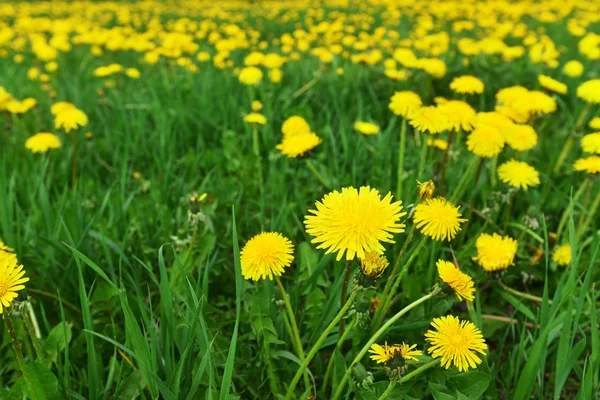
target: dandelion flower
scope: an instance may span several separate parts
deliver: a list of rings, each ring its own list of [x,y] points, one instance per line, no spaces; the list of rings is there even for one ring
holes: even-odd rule
[[[481,157],[493,157],[500,153],[504,147],[505,143],[505,137],[500,130],[493,126],[483,126],[472,131],[468,137],[467,142],[467,146],[468,150]]]
[[[474,76],[468,75],[464,75],[453,79],[450,85],[450,89],[456,93],[465,94],[479,94],[483,93],[484,89],[484,85],[481,80]]]
[[[265,125],[267,121],[266,117],[263,114],[259,113],[253,112],[248,114],[247,114],[243,117],[243,121],[246,123],[250,124]]]
[[[405,225],[400,222],[400,218],[406,214],[402,209],[402,201],[392,202],[392,195],[388,193],[382,200],[378,190],[364,185],[358,190],[352,187],[342,188],[341,193],[336,190],[328,194],[320,201],[316,202],[316,210],[308,210],[312,215],[307,215],[304,222],[306,226],[307,233],[314,237],[312,243],[320,243],[317,248],[327,249],[326,253],[337,252],[337,260],[341,259],[345,252],[347,260],[352,260],[357,256],[364,259],[366,252],[372,252],[383,253],[384,249],[381,242],[394,243],[392,239],[394,233],[400,233],[404,231]]]
[[[360,263],[360,267],[361,271],[366,278],[371,279],[375,279],[381,276],[385,270],[389,266],[389,262],[385,256],[381,255],[376,252],[366,252],[364,258],[359,257]]]
[[[455,100],[448,100],[437,106],[446,116],[449,125],[449,129],[458,132],[456,131],[462,130],[468,132],[473,129],[477,113],[469,104],[463,101]]]
[[[427,350],[435,358],[441,357],[441,365],[447,369],[451,366],[456,366],[462,372],[474,368],[482,362],[477,353],[485,355],[485,351],[487,346],[481,332],[473,323],[464,320],[462,321],[457,317],[450,315],[434,319],[431,324],[435,330],[428,330],[425,334],[425,340],[433,345]]]
[[[294,115],[290,117],[285,120],[282,126],[281,130],[284,137],[300,134],[306,134],[311,133],[311,129],[309,124],[303,117]]]
[[[584,171],[590,174],[600,173],[600,156],[594,156],[596,155],[585,158],[582,158],[575,161],[574,165],[574,169],[578,171]]]
[[[552,258],[554,262],[558,265],[563,266],[570,265],[572,258],[572,254],[571,247],[569,243],[559,246],[554,252]]]
[[[435,106],[426,106],[414,109],[408,117],[410,121],[410,125],[419,131],[434,134],[440,133],[446,130],[450,129],[450,122],[448,117],[443,110]]]
[[[398,356],[405,360],[418,361],[418,356],[422,356],[422,351],[418,350],[414,350],[417,345],[410,345],[403,343],[400,345],[394,345],[388,346],[387,342],[382,346],[375,343],[371,345],[369,351],[372,355],[369,358],[379,364],[387,362]]]
[[[321,143],[322,143],[322,139],[314,133],[305,133],[307,134],[302,134],[284,137],[282,142],[275,147],[283,154],[291,158],[295,158],[302,155],[307,152],[311,150]]]
[[[262,110],[263,106],[263,105],[260,101],[256,100],[253,100],[251,104],[251,108],[253,112],[259,112]]]
[[[136,79],[140,78],[141,74],[141,73],[138,69],[134,68],[127,68],[125,71],[125,75],[130,78],[132,79]]]
[[[44,132],[40,132],[30,137],[25,143],[25,147],[30,150],[34,153],[44,153],[51,149],[56,149],[61,147],[61,142],[59,138],[55,135],[51,133]]]
[[[600,129],[600,117],[594,117],[589,121],[588,126],[592,129]]]
[[[566,63],[563,67],[563,71],[567,76],[572,77],[578,77],[582,75],[584,69],[583,65],[580,61],[576,60],[571,60]]]
[[[525,98],[523,100],[526,105],[526,110],[531,114],[547,114],[555,112],[557,108],[557,103],[555,99],[547,94],[540,91],[529,91]]]
[[[514,258],[516,254],[518,245],[517,241],[507,236],[502,236],[495,233],[491,235],[484,233],[476,239],[477,256],[474,258],[483,269],[489,272],[507,269],[509,266],[514,264]]]
[[[55,116],[60,112],[65,110],[69,108],[75,108],[75,107],[72,103],[68,102],[56,102],[58,103],[54,103],[51,107],[51,114]]]
[[[512,159],[502,164],[497,170],[500,180],[516,188],[522,188],[526,190],[530,187],[536,186],[540,184],[539,172],[533,167],[526,163]]]
[[[73,106],[74,107],[66,107],[60,111],[55,114],[55,128],[58,129],[63,128],[66,132],[88,125],[88,117],[84,112]]]
[[[380,129],[378,125],[368,122],[361,121],[357,121],[354,125],[354,129],[364,135],[373,135],[378,133]]]
[[[600,79],[591,79],[579,85],[577,89],[577,96],[587,102],[595,104],[600,104]]]
[[[440,279],[450,287],[455,293],[460,301],[464,300],[473,301],[475,289],[473,280],[469,275],[464,273],[451,262],[439,259],[436,264]]]
[[[505,135],[506,143],[513,149],[520,152],[529,150],[536,146],[538,141],[538,135],[534,128],[529,125],[523,124],[513,124],[510,129],[505,131]]]
[[[261,81],[263,77],[263,72],[258,68],[253,66],[249,66],[242,69],[240,72],[238,77],[239,81],[245,85],[252,86],[258,85]]]
[[[417,93],[410,91],[401,91],[399,92],[395,92],[390,101],[389,108],[394,114],[401,116],[405,118],[409,116],[413,111],[420,107],[421,107],[422,103],[421,99]]]
[[[434,147],[443,151],[447,150],[449,145],[447,140],[441,139],[432,139],[428,138],[427,141],[427,145],[431,147]]]
[[[460,207],[455,206],[443,197],[438,197],[433,199],[429,199],[419,204],[415,207],[414,222],[423,235],[429,236],[434,240],[450,240],[454,238],[460,229],[460,224],[466,221],[459,212]]]
[[[429,181],[422,183],[418,181],[417,180],[418,188],[418,196],[419,200],[426,200],[431,199],[435,190],[435,185],[433,181],[429,180]]]
[[[273,68],[275,69],[271,69],[268,73],[269,78],[273,83],[277,83],[281,82],[283,76],[283,72],[282,70],[278,68]]]
[[[581,140],[581,145],[584,152],[591,153],[600,154],[600,132],[597,132],[585,135]]]
[[[561,94],[566,94],[568,90],[567,85],[546,75],[538,75],[538,81],[541,86],[547,90]]]
[[[293,245],[291,241],[279,233],[275,232],[263,232],[250,239],[242,249],[240,258],[242,274],[245,279],[257,281],[268,277],[271,281],[274,275],[279,277],[284,272],[284,268],[289,266],[293,260]]]
[[[25,288],[24,283],[29,281],[29,278],[25,277],[24,278],[25,272],[22,265],[18,265],[16,255],[6,252],[0,252],[0,313],[3,313],[3,307],[8,308],[13,300],[18,296],[17,292]]]

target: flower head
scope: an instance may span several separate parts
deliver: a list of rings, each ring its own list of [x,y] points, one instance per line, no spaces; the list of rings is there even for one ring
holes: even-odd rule
[[[420,229],[421,233],[430,237],[435,240],[450,240],[454,238],[460,229],[460,224],[467,220],[462,218],[458,208],[443,197],[436,198],[427,200],[419,204],[415,207],[414,220],[416,227]]]
[[[380,129],[378,125],[368,122],[361,121],[357,121],[354,125],[354,129],[364,135],[373,135],[378,133]]]
[[[576,60],[571,60],[566,63],[563,67],[563,71],[567,76],[572,77],[578,77],[582,75],[584,69],[583,65],[580,61]]]
[[[72,103],[68,102],[61,102],[63,101],[55,103],[51,106],[51,114],[56,116],[59,112],[63,111],[69,108],[75,108],[75,107]]]
[[[27,139],[25,143],[25,147],[33,153],[44,153],[51,149],[56,149],[61,147],[61,142],[59,138],[55,135],[51,133],[44,132],[40,132]]]
[[[279,233],[275,232],[263,232],[250,239],[242,249],[240,258],[242,274],[245,279],[258,281],[257,280],[266,278],[273,279],[273,275],[280,276],[284,272],[284,268],[289,266],[293,260],[293,245],[291,241]]]
[[[263,72],[258,68],[253,66],[249,66],[242,69],[240,72],[238,77],[239,81],[245,85],[252,86],[258,85],[261,81],[263,77]]]
[[[561,266],[565,266],[570,264],[572,259],[572,255],[571,244],[567,243],[560,246],[555,250],[553,254],[552,259],[555,263]]]
[[[505,131],[505,136],[506,142],[509,146],[515,150],[520,152],[528,150],[536,146],[538,141],[538,135],[534,128],[529,125],[523,124],[513,124],[510,129]]]
[[[72,107],[66,106],[55,114],[55,128],[58,129],[63,128],[67,133],[80,127],[86,126],[88,123],[88,117],[84,112],[73,106]]]
[[[457,100],[449,100],[438,105],[438,107],[446,116],[451,130],[457,131],[462,130],[468,132],[473,129],[477,114],[473,108],[466,102]]]
[[[484,85],[482,81],[476,77],[469,75],[464,75],[453,79],[450,85],[450,89],[457,93],[464,94],[479,94],[483,93],[484,89]]]
[[[474,283],[471,277],[464,273],[451,262],[443,260],[438,260],[436,264],[439,276],[441,280],[453,289],[459,300],[473,301],[475,292]]]
[[[472,323],[468,321],[462,321],[457,317],[449,315],[434,319],[431,324],[435,330],[428,330],[425,334],[425,340],[433,345],[427,350],[435,358],[441,357],[441,365],[447,369],[453,365],[458,367],[459,371],[467,371],[471,368],[475,368],[482,361],[476,353],[485,354],[487,346],[480,330]]]
[[[414,92],[410,91],[401,91],[399,92],[395,92],[390,101],[389,107],[392,112],[397,115],[407,118],[411,113],[422,105],[422,101],[418,94]]]
[[[22,265],[18,265],[16,255],[5,251],[0,251],[0,313],[2,313],[4,307],[9,307],[11,302],[18,296],[16,292],[25,289],[23,283],[28,282],[30,278],[24,277],[25,272]]]
[[[292,116],[287,119],[284,122],[281,129],[284,137],[302,134],[307,134],[311,133],[311,129],[309,124],[303,117],[299,116]]]
[[[514,258],[516,254],[518,245],[517,241],[507,236],[502,236],[495,233],[491,235],[484,233],[476,239],[477,256],[474,258],[483,269],[489,272],[507,269],[509,266],[514,264]]]
[[[426,200],[431,199],[435,190],[435,184],[430,179],[429,181],[422,183],[418,181],[417,180],[418,188],[418,196],[419,200]]]
[[[600,104],[600,79],[591,79],[579,85],[577,89],[577,96],[585,101],[589,103]]]
[[[574,165],[574,169],[578,171],[584,171],[590,174],[595,174],[600,173],[600,156],[594,156],[590,156],[586,158],[581,158],[575,161]]]
[[[583,137],[581,141],[581,145],[584,152],[591,153],[600,154],[600,132],[596,132],[594,133],[588,134]]]
[[[592,129],[600,129],[600,117],[594,117],[589,121],[588,126]]]
[[[448,117],[444,110],[435,106],[426,106],[415,109],[408,117],[412,126],[419,131],[434,134],[440,133],[451,128],[450,122]]]
[[[243,118],[244,123],[260,125],[265,125],[267,121],[266,117],[263,114],[255,112],[250,112],[252,113],[246,114]]]
[[[281,153],[291,158],[295,158],[302,155],[307,152],[311,150],[321,143],[322,139],[314,133],[308,133],[304,134],[296,135],[284,137],[282,142],[275,147],[282,152]]]
[[[360,267],[361,271],[366,278],[371,279],[375,279],[381,276],[385,270],[389,266],[389,262],[385,256],[376,252],[366,252],[364,257],[362,258],[359,257],[360,263]]]
[[[434,139],[428,138],[427,141],[427,145],[431,147],[435,147],[436,148],[444,151],[447,150],[449,145],[447,140],[441,139]]]
[[[258,112],[262,110],[263,106],[263,105],[260,101],[256,100],[253,100],[251,104],[251,108],[253,112]]]
[[[321,243],[316,247],[327,249],[327,253],[337,252],[337,260],[340,260],[346,253],[346,260],[352,260],[357,256],[364,259],[366,252],[383,253],[384,249],[381,242],[395,243],[392,239],[394,233],[400,233],[404,231],[405,225],[400,222],[400,218],[406,214],[402,209],[402,201],[392,202],[392,195],[388,193],[382,200],[378,190],[364,185],[358,190],[352,187],[342,188],[341,193],[336,190],[324,196],[321,202],[316,202],[316,210],[308,210],[312,215],[307,215],[304,222],[306,226],[307,233],[314,237],[312,243]]]
[[[417,357],[423,355],[422,351],[414,350],[417,345],[410,345],[403,343],[400,345],[393,345],[389,346],[386,342],[383,346],[375,343],[370,346],[369,353],[373,354],[369,357],[378,364],[385,363],[396,357],[399,357],[405,360],[419,361]]]
[[[499,129],[491,125],[488,126],[479,127],[472,131],[468,137],[467,142],[467,146],[468,150],[481,157],[493,157],[500,153],[504,147],[505,143],[505,137]]]
[[[566,94],[568,90],[567,85],[546,75],[538,75],[538,81],[541,86],[547,90],[561,94]]]
[[[133,79],[139,79],[141,75],[141,72],[136,68],[127,68],[125,71],[125,75],[130,78]]]
[[[513,159],[502,164],[497,170],[500,180],[516,188],[522,188],[526,190],[531,186],[536,186],[540,184],[540,180],[538,171],[530,165],[524,162]]]

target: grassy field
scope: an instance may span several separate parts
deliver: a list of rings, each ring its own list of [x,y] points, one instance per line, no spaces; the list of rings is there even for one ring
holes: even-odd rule
[[[600,255],[600,4],[592,0],[540,1],[328,1],[2,2],[0,9],[0,306],[0,399],[475,399],[594,399],[600,397],[599,267]]]

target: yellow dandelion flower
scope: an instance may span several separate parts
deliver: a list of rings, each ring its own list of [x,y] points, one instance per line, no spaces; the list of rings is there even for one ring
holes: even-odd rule
[[[539,186],[540,182],[539,173],[534,167],[524,162],[512,159],[504,163],[497,169],[498,175],[501,181],[510,185],[516,188],[522,188],[526,190],[529,187]]]
[[[469,151],[481,157],[493,157],[500,153],[504,147],[505,143],[505,137],[500,130],[493,126],[483,126],[475,129],[470,133],[467,139],[467,147]]]
[[[60,112],[66,109],[71,108],[75,108],[75,107],[72,103],[66,102],[56,102],[58,103],[54,103],[51,107],[51,114],[55,116]]]
[[[462,218],[461,219],[460,208],[455,206],[443,197],[438,197],[433,199],[429,199],[419,204],[415,207],[414,220],[416,227],[420,229],[421,233],[432,238],[434,240],[452,240],[460,230],[460,225],[467,220]]]
[[[125,75],[130,78],[132,79],[136,79],[140,78],[141,74],[141,73],[138,69],[134,68],[127,68],[125,71]]]
[[[460,301],[464,300],[473,301],[475,289],[473,280],[469,275],[464,273],[451,262],[439,259],[436,264],[440,279],[450,287],[455,293]]]
[[[247,114],[243,117],[243,121],[246,123],[251,124],[264,125],[268,122],[266,118],[263,114],[259,113],[253,112],[248,114]]]
[[[311,150],[321,143],[322,143],[322,139],[314,133],[308,133],[304,134],[300,134],[284,137],[282,142],[275,147],[283,154],[291,158],[296,158]]]
[[[575,161],[574,165],[574,169],[578,171],[584,171],[590,174],[600,173],[600,156],[594,156],[590,156],[586,158],[581,158]]]
[[[600,117],[594,117],[589,121],[588,126],[592,129],[600,129]]]
[[[422,101],[418,94],[414,92],[410,91],[402,91],[398,92],[395,92],[390,101],[389,108],[395,115],[399,115],[405,118],[409,116],[411,113],[422,105]]]
[[[24,283],[29,281],[29,278],[25,277],[24,278],[25,272],[22,265],[18,265],[16,255],[8,252],[0,252],[0,313],[3,313],[3,307],[8,308],[13,300],[18,296],[17,292],[25,288]]]
[[[577,97],[578,97],[589,103],[600,104],[600,79],[591,79],[579,85],[577,89]]]
[[[514,264],[514,258],[516,254],[518,245],[517,241],[507,236],[502,236],[495,233],[491,235],[484,233],[476,239],[477,256],[474,258],[483,269],[489,272],[508,269],[507,268]]]
[[[51,133],[41,132],[34,135],[27,139],[25,143],[25,147],[33,153],[44,153],[51,149],[56,149],[61,147],[61,142],[59,138],[55,135]]]
[[[561,94],[566,94],[568,90],[567,85],[546,75],[538,75],[538,81],[541,86],[547,90]]]
[[[484,84],[481,80],[474,76],[470,75],[463,75],[465,76],[455,77],[450,84],[450,89],[456,93],[465,94],[479,94],[483,93],[484,89]]]
[[[65,107],[60,111],[55,114],[55,128],[58,129],[63,128],[66,132],[88,125],[88,117],[84,112],[73,106],[74,107]]]
[[[457,131],[462,130],[468,132],[474,128],[477,114],[475,110],[466,102],[457,100],[448,100],[450,101],[445,101],[439,104],[438,107],[446,116],[451,130]]]
[[[372,252],[383,253],[384,249],[381,242],[394,243],[392,234],[404,232],[405,225],[400,222],[400,218],[406,214],[402,209],[402,201],[392,202],[392,195],[389,193],[382,199],[378,190],[365,185],[358,190],[352,187],[342,188],[342,192],[334,191],[325,195],[322,201],[315,202],[317,210],[308,210],[312,215],[307,215],[304,222],[308,234],[314,237],[312,243],[320,243],[317,248],[327,249],[326,253],[337,252],[337,260],[341,259],[345,252],[347,260],[352,260],[357,256],[364,259],[366,252]]]
[[[31,109],[37,104],[37,100],[33,98],[27,98],[22,101],[14,100],[9,101],[5,106],[6,110],[13,114],[23,114]]]
[[[260,101],[256,100],[253,100],[251,104],[251,108],[253,112],[259,112],[262,110],[263,106],[263,105]]]
[[[286,119],[283,124],[281,130],[283,134],[284,138],[288,136],[291,136],[299,134],[307,134],[311,133],[311,129],[309,124],[304,118],[300,116],[295,115]]]
[[[379,126],[373,123],[361,121],[356,121],[354,125],[354,129],[364,135],[373,135],[378,133],[380,129]]]
[[[381,276],[387,267],[389,266],[389,262],[385,256],[376,252],[366,252],[364,257],[362,258],[359,257],[360,263],[360,267],[361,271],[366,278],[371,279],[375,279]]]
[[[258,85],[261,81],[263,77],[263,72],[258,68],[253,66],[249,66],[242,69],[240,72],[238,77],[239,81],[245,85],[252,86]]]
[[[506,143],[513,149],[520,152],[529,150],[536,146],[538,141],[538,135],[534,128],[529,125],[523,124],[513,124],[510,129],[505,131],[505,135]]]
[[[570,264],[572,259],[572,252],[571,247],[569,243],[559,246],[554,252],[552,258],[555,263],[561,266],[565,266]]]
[[[294,258],[293,253],[294,247],[291,241],[280,233],[274,232],[262,232],[249,240],[243,248],[240,254],[241,268],[243,277],[248,280],[256,280],[268,278],[272,280],[274,275],[279,276],[283,274],[284,268],[289,266]]]
[[[585,135],[581,140],[581,145],[584,152],[591,153],[600,154],[600,132],[597,132]]]
[[[441,357],[441,365],[447,369],[451,366],[455,366],[461,371],[467,371],[471,368],[476,368],[482,361],[476,353],[485,354],[487,346],[480,330],[472,323],[465,320],[462,321],[457,317],[449,315],[434,319],[431,324],[435,330],[428,330],[425,334],[425,340],[433,345],[427,351],[435,358]]]
[[[426,182],[422,183],[417,180],[418,188],[418,196],[419,200],[426,200],[431,199],[435,190],[435,184],[430,180]]]
[[[571,60],[566,63],[563,67],[563,71],[567,76],[572,77],[578,77],[582,75],[584,70],[584,66],[583,65],[580,61],[576,60]]]
[[[434,139],[428,138],[427,141],[427,145],[431,147],[435,147],[436,148],[444,151],[448,149],[448,141],[443,139]]]
[[[393,345],[389,346],[386,341],[383,346],[375,343],[370,346],[369,353],[373,354],[369,357],[378,364],[385,363],[396,357],[399,357],[405,360],[418,361],[417,357],[423,355],[422,351],[418,350],[414,350],[417,345],[409,345],[403,342],[401,345]]]
[[[546,114],[551,113],[556,111],[557,107],[557,103],[555,99],[547,94],[540,91],[529,91],[524,101],[530,114]]]
[[[283,76],[283,72],[282,70],[278,68],[273,68],[275,69],[271,69],[268,73],[269,78],[273,83],[277,83],[281,82]]]
[[[449,129],[450,129],[450,122],[447,114],[442,109],[435,106],[425,106],[413,110],[408,117],[411,126],[420,131],[432,134],[437,134]]]

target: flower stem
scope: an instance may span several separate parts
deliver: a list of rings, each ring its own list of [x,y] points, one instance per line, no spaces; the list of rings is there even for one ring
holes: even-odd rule
[[[334,361],[334,356],[335,352],[342,348],[341,346],[349,334],[357,323],[357,318],[354,318],[347,328],[344,333],[339,339],[333,353],[328,362],[327,368],[326,369],[326,373],[324,378],[322,388],[326,388],[329,381],[330,376],[333,369]]]
[[[578,230],[577,231],[577,239],[581,238],[582,234],[585,232],[592,221],[600,205],[600,191],[599,191],[591,207],[590,206],[589,214],[583,225],[579,226]]]
[[[418,175],[418,179],[423,179],[423,175],[425,168],[427,158],[428,146],[425,134],[420,132],[420,134],[422,137],[421,150],[419,166]]]
[[[312,360],[331,331],[343,317],[353,302],[359,291],[353,291],[348,299],[346,303],[331,322],[322,333],[307,355],[304,361],[296,373],[286,392],[285,400],[290,400],[292,396],[300,378],[304,373],[309,364]]]
[[[310,159],[306,159],[306,162],[307,166],[312,173],[319,182],[329,190],[330,186],[321,174],[319,173],[314,165]]]
[[[345,272],[343,284],[340,301],[340,307],[343,307],[347,300],[347,294],[352,270],[353,260],[350,260],[347,265]],[[344,319],[341,319],[339,327],[339,336],[343,336],[345,323]]]
[[[417,306],[438,294],[441,289],[437,286],[432,292],[418,299],[401,310],[397,313],[375,332],[363,347],[347,369],[332,399],[335,400],[341,396],[345,385],[349,378],[353,367],[355,365],[365,356],[372,344],[376,342],[382,334],[386,332],[388,328],[404,315]]]
[[[588,103],[586,107],[582,112],[577,120],[572,132],[570,133],[564,146],[554,166],[553,171],[554,174],[558,173],[567,156],[575,141],[574,133],[578,130],[583,123],[591,107],[591,103]]]
[[[402,181],[404,173],[404,163],[406,136],[406,132],[407,124],[406,119],[402,119],[400,134],[399,143],[399,153],[397,169],[397,178],[396,195],[396,199],[399,200],[402,198]]]
[[[7,308],[3,308],[3,316],[11,341],[17,360],[17,362],[25,380],[29,393],[30,397],[35,400],[37,397],[35,394],[34,388],[28,373],[26,364],[23,355],[20,344],[18,340],[9,314]]]
[[[437,365],[441,362],[441,358],[432,359],[429,363],[425,364],[406,375],[401,379],[401,383],[404,383],[410,380],[419,375],[423,372]]]
[[[299,334],[299,330],[297,324],[287,293],[279,277],[275,275],[275,280],[280,290],[290,322],[292,332],[297,354],[301,362],[303,362],[305,358],[305,354],[302,346],[302,342]],[[310,388],[310,382],[307,372],[304,376],[305,385],[307,389]]]
[[[37,358],[37,359],[42,360],[43,358],[43,352],[31,319],[27,312],[23,311],[21,315],[27,331],[33,344]]]
[[[196,240],[198,229],[198,225],[197,223],[194,227],[192,238],[191,238],[187,253],[182,263],[182,267],[183,267],[185,271],[185,267],[190,257]]]
[[[387,399],[395,387],[397,382],[396,380],[391,380],[387,388],[379,398],[378,400],[383,400]]]
[[[74,190],[76,184],[77,178],[77,155],[78,151],[77,142],[77,137],[75,132],[71,132],[72,142],[72,186]]]
[[[509,293],[522,298],[534,301],[539,303],[543,303],[543,299],[541,297],[521,292],[511,288],[500,281],[498,281],[498,285],[502,288]],[[552,300],[548,299],[547,298],[548,305],[552,305]]]
[[[558,228],[556,232],[557,236],[557,240],[560,240],[562,232],[569,216],[570,207],[567,207],[564,211],[561,218]],[[577,191],[573,197],[573,202],[576,203],[582,195],[587,187],[591,182],[589,175],[580,186],[580,187]]]
[[[449,161],[449,155],[454,135],[454,130],[451,130],[448,137],[448,142],[447,140],[448,145],[445,151],[444,156],[441,176],[440,185],[440,192],[444,194],[444,190],[446,178],[447,169]]]

